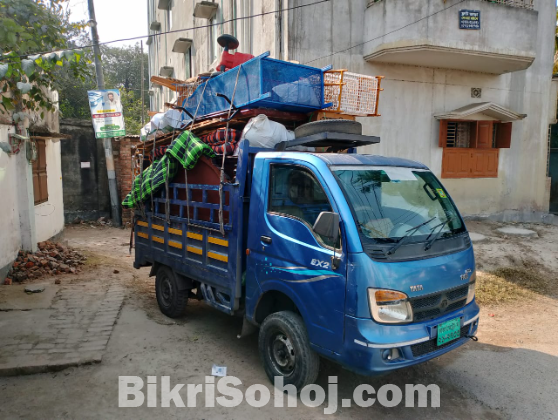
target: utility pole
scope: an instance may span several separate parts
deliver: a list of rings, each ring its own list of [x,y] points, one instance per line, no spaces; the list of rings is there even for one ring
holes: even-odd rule
[[[118,197],[113,155],[112,146],[112,138],[104,138],[103,143],[105,154],[108,179],[111,207],[111,217],[116,226],[121,226],[120,206]],[[100,91],[105,89],[104,78],[102,68],[100,47],[94,8],[93,0],[88,0],[89,22],[91,29],[91,34],[95,59],[97,87]]]
[[[143,40],[140,41],[141,51],[141,64],[140,68],[141,78],[141,120],[142,128],[145,124],[144,117],[144,67]]]

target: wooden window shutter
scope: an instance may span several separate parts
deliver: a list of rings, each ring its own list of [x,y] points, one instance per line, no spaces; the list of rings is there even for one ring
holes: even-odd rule
[[[443,151],[441,178],[466,178],[471,177],[471,171],[470,167],[471,161],[471,156],[470,149],[464,148],[445,148]]]
[[[510,148],[511,144],[512,126],[512,122],[506,123],[498,123],[496,129],[496,137],[495,148]]]
[[[48,201],[47,167],[46,162],[46,146],[44,140],[36,140],[37,154],[37,159],[33,163],[33,176],[34,198],[34,204],[36,205]]]
[[[492,139],[493,135],[492,126],[492,121],[479,121],[477,125],[478,128],[477,133],[477,148],[492,148]]]
[[[472,148],[477,148],[478,146],[478,139],[479,123],[478,121],[474,121],[470,123],[470,143],[469,147]]]
[[[439,133],[439,147],[446,147],[447,135],[448,125],[448,121],[446,120],[440,120]]]
[[[40,203],[40,187],[39,183],[38,166],[38,159],[33,162],[32,168],[33,184],[34,199],[34,203],[35,205],[39,203]]]
[[[498,177],[499,149],[478,149],[471,151],[471,172],[469,177],[474,178],[491,178]]]

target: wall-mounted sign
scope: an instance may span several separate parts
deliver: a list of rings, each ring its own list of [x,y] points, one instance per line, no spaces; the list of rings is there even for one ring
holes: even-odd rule
[[[459,10],[459,29],[477,30],[481,29],[480,15],[480,11],[476,10]]]
[[[125,131],[124,120],[122,110],[122,105],[120,99],[120,93],[118,89],[110,89],[108,90],[102,90],[88,91],[89,102],[91,111],[96,138],[103,138],[125,136]]]

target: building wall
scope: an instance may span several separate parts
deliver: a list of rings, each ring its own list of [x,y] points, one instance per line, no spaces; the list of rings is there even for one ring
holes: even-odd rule
[[[77,219],[86,220],[96,220],[102,217],[110,218],[111,214],[110,199],[106,166],[106,160],[102,139],[96,139],[90,120],[65,119],[61,121],[61,133],[72,135],[71,139],[61,140],[61,171],[63,179],[63,190],[64,218],[67,223],[71,223]],[[130,191],[132,186],[131,147],[141,143],[138,137],[124,137],[112,140],[113,155],[119,202],[121,202]],[[132,211],[128,209],[121,209],[123,224],[131,222]],[[90,167],[82,167],[81,162],[88,162]]]
[[[4,203],[0,225],[0,280],[3,280],[12,263],[16,258],[19,249],[26,248],[22,237],[33,238],[37,242],[48,240],[62,232],[64,228],[64,205],[63,201],[60,150],[60,143],[46,140],[45,145],[47,172],[48,202],[33,206],[22,206],[22,196],[28,196],[21,191],[26,188],[26,182],[22,178],[20,174],[31,173],[24,148],[18,153],[10,156],[0,149],[0,195]],[[8,133],[15,133],[14,126],[0,124],[0,142],[8,143],[9,139]],[[31,207],[34,212],[33,217],[28,219],[25,217],[27,209],[23,207]],[[32,189],[29,195],[32,201],[33,194]],[[28,231],[34,228],[34,232]]]
[[[498,178],[472,179],[448,179],[442,180],[462,212],[469,215],[499,213],[508,210],[544,212],[548,210],[546,170],[547,150],[548,117],[556,6],[552,2],[541,0],[534,2],[538,13],[538,29],[535,61],[528,70],[500,75],[388,64],[373,64],[365,61],[362,56],[368,48],[365,44],[340,54],[320,59],[319,57],[343,50],[367,40],[364,30],[366,13],[371,13],[372,8],[366,9],[366,0],[346,2],[332,2],[319,7],[302,8],[289,16],[289,58],[320,67],[331,63],[336,68],[347,68],[356,72],[372,75],[383,75],[380,109],[381,117],[359,119],[363,124],[365,133],[380,135],[381,144],[363,148],[362,152],[413,159],[427,164],[438,177],[441,172],[442,148],[438,147],[438,124],[432,114],[452,110],[474,102],[490,101],[529,116],[524,121],[514,122],[511,149],[500,149]],[[419,0],[407,0],[404,5],[411,10],[422,10],[421,17],[433,12],[432,7],[422,7],[434,2]],[[471,87],[482,87],[482,99],[471,99]],[[391,30],[404,25],[390,22],[385,25]],[[493,5],[502,8],[503,14],[515,11],[506,6]],[[448,19],[447,25],[456,25],[456,19]],[[293,0],[292,6],[309,2]],[[485,19],[483,25],[494,25]],[[452,2],[448,1],[443,6],[448,7]],[[458,7],[451,12],[456,16]],[[488,36],[483,42],[491,42]],[[352,23],[347,28],[346,21]]]
[[[277,18],[274,13],[245,20],[223,23],[212,28],[203,28],[156,36],[152,37],[149,46],[149,67],[150,75],[159,75],[159,71],[162,66],[171,66],[175,70],[171,77],[183,80],[209,70],[222,49],[218,45],[216,39],[223,33],[233,34],[239,39],[241,52],[258,55],[270,50],[275,58],[280,56],[278,44]],[[209,20],[192,17],[196,0],[174,0],[171,12],[157,8],[158,0],[148,0],[148,27],[153,20],[161,23],[161,32],[183,28],[190,28],[208,25]],[[219,7],[217,14],[212,23],[228,21],[234,16],[238,18],[277,10],[279,3],[285,4],[287,0],[217,0]],[[168,88],[150,87],[154,91],[149,108],[153,111],[164,111],[164,103],[175,100],[174,94]],[[185,54],[171,51],[177,38],[188,38],[194,40],[190,52]],[[150,34],[157,34],[158,31],[149,30]]]
[[[8,156],[5,152],[0,149],[0,194],[4,203],[2,214],[0,218],[0,279],[4,279],[9,267],[16,257],[17,253],[21,246],[21,237],[19,215],[16,166],[17,160],[15,156]],[[8,143],[8,133],[14,132],[13,126],[0,124],[0,142]]]
[[[384,76],[380,104],[381,118],[360,118],[365,134],[380,135],[381,144],[363,148],[360,152],[415,159],[427,165],[440,177],[443,148],[438,147],[439,122],[433,118],[434,114],[455,109],[476,102],[490,101],[528,116],[522,121],[514,122],[511,149],[500,149],[498,178],[477,179],[446,179],[442,180],[465,215],[492,215],[511,211],[525,214],[548,211],[549,184],[546,173],[551,102],[551,80],[556,4],[549,0],[535,0],[535,8],[538,13],[537,40],[525,40],[524,46],[536,45],[536,57],[529,69],[501,75],[380,63],[375,64],[365,61],[364,54],[370,51],[366,15],[380,12],[379,4],[368,7],[368,0],[334,1],[259,18],[245,20],[243,29],[239,30],[242,21],[237,22],[237,35],[240,41],[239,51],[257,55],[269,49],[272,57],[292,60],[318,67],[329,65],[359,73]],[[176,36],[193,38],[194,64],[193,74],[207,70],[208,30],[203,29],[189,34],[169,35],[166,44],[152,44],[150,50],[151,58],[160,57],[157,66],[151,68],[151,74],[158,74],[159,67],[176,59],[177,53],[170,52]],[[221,19],[231,19],[230,4],[237,4],[237,18],[244,12],[243,5],[249,4],[247,15],[313,3],[315,0],[249,1],[220,1]],[[454,4],[458,0],[384,0],[404,3],[417,19]],[[191,18],[194,1],[174,1],[173,12],[173,29],[208,24],[205,20]],[[483,20],[482,25],[491,29],[482,33],[482,47],[487,48],[495,41],[498,50],[502,49],[502,38],[514,28],[503,27],[499,35],[494,20]],[[526,12],[501,5],[492,5],[495,11],[501,10],[503,19],[496,24],[503,25],[508,21],[504,17],[510,13],[523,16]],[[457,25],[458,6],[447,12],[456,18],[447,18],[447,25]],[[408,22],[386,22],[385,31],[397,29]],[[471,98],[471,87],[482,87],[482,98]],[[180,66],[176,66],[174,77],[183,79]],[[157,16],[163,16],[167,11],[156,10]],[[230,24],[221,29],[231,32]],[[482,3],[470,0],[471,5]]]
[[[66,119],[61,121],[61,133],[72,135],[71,139],[61,140],[61,165],[63,184],[64,217],[67,223],[71,223],[77,218],[84,220],[96,220],[100,217],[110,217],[110,199],[104,150],[102,140],[95,137],[91,121],[85,121]],[[81,162],[88,162],[90,167],[82,167]]]
[[[495,4],[489,1],[469,0],[451,0],[442,2],[438,0],[424,0],[420,1],[383,1],[372,4],[365,11],[364,40],[372,40],[363,44],[364,56],[375,56],[377,60],[394,63],[400,62],[391,53],[407,49],[406,53],[398,55],[403,58],[414,54],[410,51],[417,51],[416,55],[417,65],[427,65],[434,62],[440,67],[497,73],[496,68],[509,71],[522,70],[528,67],[535,55],[537,39],[537,12],[529,9]],[[458,10],[471,10],[478,11],[480,15],[480,30],[458,30]],[[389,57],[380,57],[387,52]],[[451,57],[450,62],[443,57]],[[450,54],[453,50],[458,54]],[[440,55],[440,50],[446,50]],[[502,57],[507,56],[511,61]],[[440,60],[436,61],[436,55]]]
[[[45,241],[59,234],[64,228],[64,208],[62,179],[61,162],[61,146],[60,141],[45,140],[45,146],[47,173],[48,201],[35,206],[35,213],[36,235],[37,242]]]
[[[62,232],[64,228],[60,147],[58,142],[48,138],[45,142],[45,148],[48,200],[38,205],[34,204],[33,176],[32,163],[27,158],[28,139],[21,143],[18,153],[8,154],[0,149],[0,195],[3,205],[0,220],[0,279],[2,283],[19,250],[36,251],[38,242],[50,239]],[[31,112],[28,118],[18,124],[18,133],[29,133],[32,142],[33,136],[48,137],[48,133],[59,133],[58,116],[58,110],[45,112],[42,119],[39,111]],[[17,132],[10,114],[0,115],[0,142],[9,145],[9,134]],[[54,104],[58,101],[58,93],[50,90],[47,95]]]
[[[35,236],[37,242],[48,240],[60,234],[64,228],[64,207],[61,162],[61,144],[59,139],[46,139],[45,146],[47,177],[48,201],[34,206]],[[42,119],[38,110],[32,113],[31,120],[37,123],[31,123],[30,130],[31,136],[36,131],[40,131],[36,124],[38,124],[48,132],[59,133],[60,129],[58,111],[50,112],[45,112]],[[47,94],[52,102],[57,103],[59,98],[57,91],[51,91]]]
[[[112,144],[113,148],[115,171],[116,172],[117,186],[119,197],[119,201],[122,202],[126,196],[131,190],[133,178],[132,171],[132,148],[142,143],[137,137],[123,137],[119,139],[113,139]],[[122,220],[123,226],[131,222],[133,215],[133,210],[122,208]]]

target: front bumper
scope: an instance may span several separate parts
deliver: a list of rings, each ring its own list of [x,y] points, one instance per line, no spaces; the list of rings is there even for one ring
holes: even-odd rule
[[[345,315],[345,324],[346,330],[344,350],[339,360],[346,368],[364,375],[375,375],[421,363],[446,353],[466,343],[477,331],[479,319],[479,308],[474,301],[461,309],[444,315],[435,319],[418,323],[403,325],[387,325],[379,324],[370,319],[356,318]],[[438,324],[457,317],[461,317],[461,334],[460,338],[440,346],[436,345]]]

